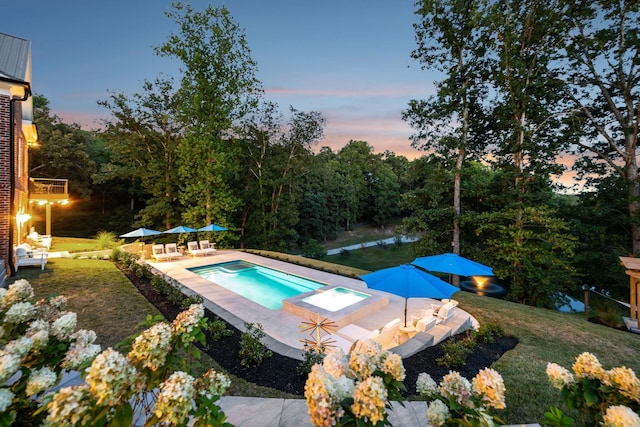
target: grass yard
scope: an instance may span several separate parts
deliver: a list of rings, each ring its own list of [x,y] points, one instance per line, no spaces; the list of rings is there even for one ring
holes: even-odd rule
[[[500,414],[507,423],[540,422],[549,406],[560,406],[559,393],[548,382],[545,371],[547,362],[555,362],[569,369],[578,353],[588,351],[596,355],[606,369],[623,365],[640,374],[640,335],[617,330],[588,322],[583,315],[562,313],[551,310],[535,308],[459,291],[455,296],[461,308],[472,314],[480,323],[494,321],[501,325],[506,333],[516,336],[519,340],[517,347],[507,353],[493,366],[504,378],[507,391],[507,409]],[[37,268],[25,268],[18,271],[17,278],[26,278],[33,286],[39,298],[57,293],[68,297],[68,309],[78,313],[79,327],[95,330],[103,347],[113,345],[136,330],[137,323],[156,311],[110,261],[83,259],[50,259],[44,272]],[[275,390],[256,386],[233,376],[230,394],[263,397],[288,397]],[[349,275],[365,274],[366,270],[281,254],[265,253],[292,262],[321,266],[331,271],[343,271]],[[390,246],[381,253],[370,269],[375,270],[391,265],[380,265],[393,253]],[[215,361],[204,359],[203,367],[215,366]],[[375,247],[364,252],[374,259]]]
[[[394,244],[382,245],[378,245],[349,251],[324,257],[323,260],[327,262],[354,267],[370,271],[374,271],[385,268],[392,267],[405,263],[409,263],[416,258],[409,253],[409,244],[405,243],[399,245]]]

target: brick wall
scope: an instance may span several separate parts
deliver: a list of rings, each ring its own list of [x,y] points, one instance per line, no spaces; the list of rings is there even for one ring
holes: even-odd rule
[[[0,260],[7,262],[10,256],[9,239],[10,211],[10,200],[11,190],[10,169],[9,165],[10,159],[10,100],[9,96],[0,95]]]

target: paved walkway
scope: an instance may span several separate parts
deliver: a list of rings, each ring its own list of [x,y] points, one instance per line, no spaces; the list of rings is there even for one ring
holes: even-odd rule
[[[327,255],[335,255],[339,253],[343,250],[351,251],[359,249],[363,247],[369,247],[379,245],[380,243],[389,244],[394,244],[399,237],[402,243],[414,242],[419,239],[416,237],[410,237],[401,235],[397,236],[370,242],[365,242],[343,247],[327,250]]]

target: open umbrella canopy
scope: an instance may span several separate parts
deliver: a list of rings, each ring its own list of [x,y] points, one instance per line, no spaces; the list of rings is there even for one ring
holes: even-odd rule
[[[445,273],[462,276],[494,276],[492,268],[453,253],[447,253],[438,255],[416,258],[411,264],[418,266],[429,271]]]
[[[169,234],[186,233],[196,232],[199,230],[181,225],[165,231],[163,233]]]
[[[143,237],[161,234],[161,232],[159,231],[154,230],[145,228],[139,228],[137,229],[132,231],[119,236],[123,238],[136,237]]]
[[[359,277],[365,282],[369,288],[383,291],[397,295],[405,298],[405,306],[404,313],[406,327],[407,307],[407,299],[412,297],[421,298],[428,298],[443,299],[450,298],[456,292],[460,290],[457,287],[453,286],[438,278],[409,264],[403,264],[398,266],[379,270]]]
[[[210,231],[214,232],[217,231],[224,231],[229,230],[225,227],[214,224],[210,224],[210,225],[205,226],[198,229],[197,231],[205,232]]]

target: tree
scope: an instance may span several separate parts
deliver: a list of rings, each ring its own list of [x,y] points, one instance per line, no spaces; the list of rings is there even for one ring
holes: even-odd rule
[[[112,93],[109,100],[98,101],[99,105],[109,109],[115,120],[105,122],[106,128],[102,135],[108,143],[113,155],[110,163],[103,165],[101,179],[116,178],[128,178],[134,183],[139,179],[140,185],[149,196],[145,206],[137,214],[141,225],[156,224],[162,223],[166,228],[171,228],[179,223],[180,213],[178,202],[178,180],[176,179],[178,167],[178,146],[182,137],[182,123],[177,120],[177,99],[172,80],[156,78],[155,82],[145,81],[143,85],[143,92],[135,94],[130,98],[122,93]]]
[[[274,103],[266,103],[260,114],[244,120],[240,146],[242,153],[242,163],[247,168],[242,175],[243,201],[241,236],[243,240],[250,237],[252,243],[282,250],[289,249],[298,240],[294,233],[298,218],[297,205],[302,197],[303,177],[308,168],[312,155],[311,149],[323,135],[324,119],[319,112],[306,113],[290,107],[290,118],[286,124],[282,123],[283,118]]]
[[[584,156],[578,165],[586,174],[618,174],[627,188],[627,209],[631,226],[630,239],[630,252],[634,255],[640,254],[640,225],[638,220],[640,205],[640,184],[637,161],[638,149],[638,129],[640,125],[640,40],[640,3],[635,0],[610,1],[596,0],[585,5],[581,11],[570,16],[573,30],[564,50],[564,55],[558,63],[558,68],[568,85],[566,95],[578,112],[573,118],[576,125],[583,129],[583,137],[577,141],[577,154]]]
[[[96,166],[87,153],[88,146],[92,143],[93,137],[91,133],[82,130],[78,124],[66,124],[56,115],[51,115],[48,99],[41,95],[35,95],[33,99],[34,109],[34,121],[38,128],[39,146],[30,150],[29,164],[29,175],[33,177],[60,179],[69,179],[69,191],[74,197],[87,198],[91,195],[91,175],[95,170]]]
[[[486,94],[485,74],[487,69],[485,57],[488,41],[488,33],[486,24],[487,6],[484,0],[424,0],[418,3],[419,7],[416,13],[422,17],[420,23],[414,25],[418,46],[411,56],[423,64],[423,68],[432,67],[444,74],[444,79],[437,84],[437,94],[426,100],[410,100],[409,109],[403,112],[403,119],[408,121],[417,132],[412,137],[412,146],[425,150],[433,150],[440,155],[455,158],[453,189],[453,226],[451,244],[454,253],[460,254],[461,182],[461,173],[466,156],[481,153],[486,143],[478,134],[473,124],[473,115],[480,116],[483,109],[480,101]]]
[[[180,103],[179,108],[180,117],[185,126],[185,137],[179,147],[180,161],[179,178],[184,184],[180,196],[185,208],[185,220],[191,223],[209,223],[215,221],[223,225],[230,225],[233,217],[241,206],[241,198],[229,184],[241,169],[235,159],[239,154],[235,128],[246,114],[256,108],[261,89],[255,74],[257,67],[251,56],[244,34],[225,7],[214,8],[207,6],[203,12],[194,11],[190,6],[176,1],[167,16],[175,21],[179,29],[177,34],[171,34],[166,43],[156,48],[157,55],[174,57],[181,61],[184,67],[179,94]]]

